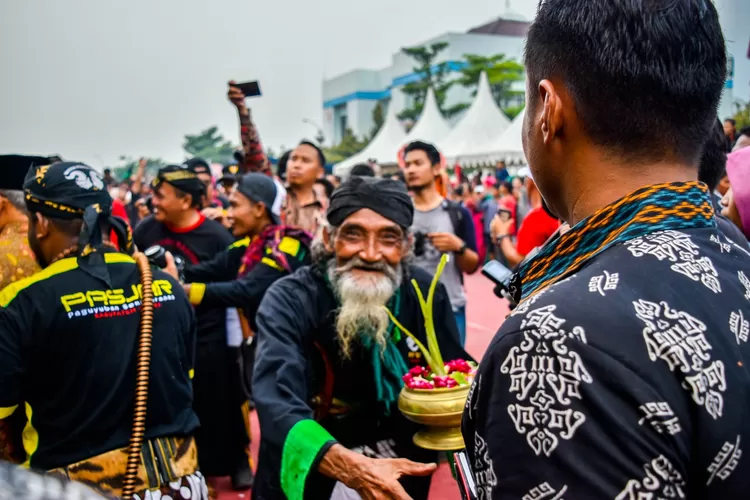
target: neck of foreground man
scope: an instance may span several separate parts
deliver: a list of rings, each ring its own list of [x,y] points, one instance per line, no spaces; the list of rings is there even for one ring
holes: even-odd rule
[[[631,163],[622,163],[599,161],[595,168],[581,167],[576,174],[566,176],[567,186],[563,188],[562,219],[572,227],[579,222],[589,217],[602,208],[645,186],[678,182],[697,181],[697,166],[675,161],[668,161],[635,165]]]

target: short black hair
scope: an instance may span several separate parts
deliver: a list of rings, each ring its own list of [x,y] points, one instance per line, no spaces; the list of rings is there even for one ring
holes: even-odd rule
[[[704,146],[698,171],[698,180],[704,183],[708,186],[709,190],[713,192],[718,184],[725,174],[727,157],[726,139],[723,128],[722,123],[717,119],[714,126],[710,132]]]
[[[738,133],[738,137],[743,135],[746,136],[750,137],[750,127],[743,127]]]
[[[529,30],[525,52],[525,64],[531,89],[529,100],[533,106],[539,97],[536,87],[541,80],[556,77],[562,79],[570,95],[585,132],[593,142],[613,153],[633,161],[675,158],[697,163],[704,141],[716,118],[716,110],[727,75],[727,55],[718,15],[712,1],[704,0],[542,0],[537,15]]]
[[[420,141],[414,141],[407,145],[404,151],[404,158],[409,152],[416,151],[424,151],[433,166],[440,164],[440,154],[436,147],[432,144]]]
[[[728,122],[732,124],[734,126],[736,126],[736,120],[732,118],[727,118],[723,121],[726,122]]]
[[[324,178],[320,178],[315,181],[316,184],[319,184],[323,186],[325,190],[326,196],[326,197],[330,199],[331,195],[332,195],[335,188],[331,182]]]
[[[375,177],[375,171],[370,165],[366,164],[358,164],[353,166],[350,172],[350,176],[371,177]]]
[[[287,151],[281,155],[278,160],[277,169],[277,174],[282,180],[286,180],[286,175],[287,165],[289,158],[291,154],[291,151]]]
[[[505,187],[508,192],[511,193],[513,192],[513,187],[510,181],[503,181],[499,183],[498,190],[500,186]]]
[[[326,159],[324,154],[322,150],[318,146],[311,142],[306,140],[304,140],[300,142],[298,146],[301,145],[306,145],[311,147],[315,149],[317,153],[321,168],[325,168],[326,163]]]

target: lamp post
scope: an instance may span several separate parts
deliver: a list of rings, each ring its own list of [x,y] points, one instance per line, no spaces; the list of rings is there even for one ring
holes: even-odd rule
[[[306,124],[310,125],[316,129],[317,134],[315,138],[319,145],[323,147],[325,140],[325,135],[322,128],[318,124],[312,120],[308,118],[303,118],[302,122]]]

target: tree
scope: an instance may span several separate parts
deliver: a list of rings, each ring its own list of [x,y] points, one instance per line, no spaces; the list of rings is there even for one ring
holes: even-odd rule
[[[338,145],[328,148],[324,148],[324,152],[329,163],[337,163],[363,150],[369,141],[358,139],[350,128],[346,128],[341,141]]]
[[[465,54],[466,65],[461,71],[461,76],[456,82],[466,88],[474,88],[472,95],[476,95],[481,73],[486,71],[492,93],[498,106],[512,119],[524,108],[518,104],[518,97],[524,95],[524,91],[512,89],[515,84],[524,80],[524,69],[523,65],[512,59],[507,58],[505,54],[497,54],[489,57],[479,55]]]
[[[384,108],[383,103],[379,101],[376,105],[372,112],[373,126],[370,133],[370,140],[372,140],[379,131],[384,123]]]
[[[750,102],[744,102],[739,100],[734,103],[735,109],[735,114],[733,117],[736,122],[736,126],[738,130],[740,130],[746,127],[750,127]]]
[[[435,94],[439,109],[446,118],[450,118],[468,108],[470,104],[462,103],[447,107],[445,103],[448,91],[454,84],[455,80],[446,80],[449,73],[448,63],[444,62],[436,65],[434,63],[438,55],[450,45],[446,42],[439,42],[429,46],[409,48],[402,48],[403,53],[413,58],[418,65],[413,67],[413,71],[420,76],[420,80],[404,85],[401,89],[405,95],[411,97],[413,103],[411,107],[403,110],[398,116],[401,120],[417,121],[422,112],[428,91],[431,87]]]
[[[226,141],[220,133],[219,135],[217,126],[213,126],[195,135],[185,135],[183,148],[191,157],[196,156],[207,160],[211,162],[222,163],[226,163],[232,159],[235,148],[230,141]]]

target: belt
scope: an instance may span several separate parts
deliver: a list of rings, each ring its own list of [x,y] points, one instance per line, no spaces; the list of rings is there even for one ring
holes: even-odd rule
[[[136,483],[136,491],[158,489],[179,478],[191,475],[198,470],[197,448],[193,437],[162,437],[143,442],[141,450],[141,464],[139,465]],[[122,495],[122,485],[128,457],[128,447],[101,454],[67,466],[48,471],[48,473],[79,482],[104,492],[118,497]]]

